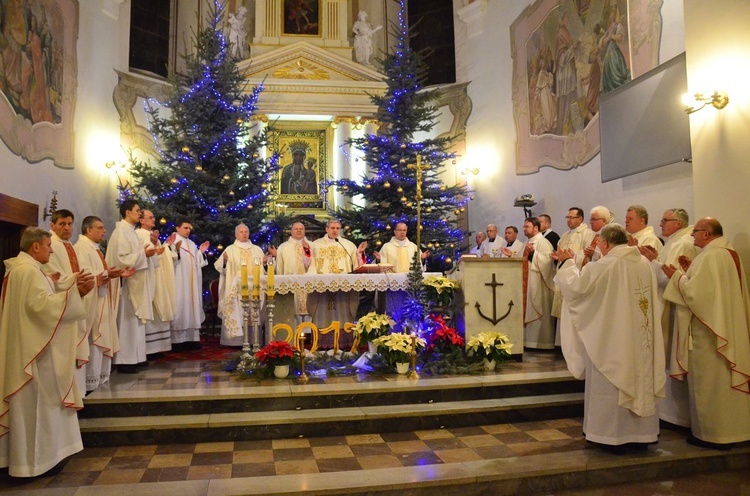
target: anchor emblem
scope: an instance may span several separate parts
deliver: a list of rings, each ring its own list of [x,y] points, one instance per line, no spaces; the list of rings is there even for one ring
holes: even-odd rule
[[[477,301],[475,304],[478,314],[484,319],[495,325],[507,317],[510,313],[514,304],[512,300],[509,301],[508,306],[508,310],[500,317],[497,316],[497,307],[496,290],[498,286],[502,286],[504,284],[496,281],[496,274],[492,273],[492,282],[488,283],[485,283],[485,286],[491,286],[493,294],[493,313],[491,318],[483,314],[480,303]]]

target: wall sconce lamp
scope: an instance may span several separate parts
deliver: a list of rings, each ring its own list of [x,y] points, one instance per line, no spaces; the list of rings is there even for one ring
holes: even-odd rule
[[[693,95],[686,93],[683,96],[684,109],[687,114],[691,114],[700,110],[710,103],[714,108],[719,109],[725,108],[729,100],[728,96],[725,92],[713,91],[715,92],[711,95],[706,96],[701,93],[696,93]]]
[[[479,174],[480,170],[478,167],[475,167],[471,169],[467,167],[462,171],[461,172],[462,175],[466,175],[470,174],[477,175]]]

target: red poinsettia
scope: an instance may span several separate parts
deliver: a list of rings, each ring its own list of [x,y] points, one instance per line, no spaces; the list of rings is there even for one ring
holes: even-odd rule
[[[257,352],[255,356],[263,364],[271,366],[292,364],[297,352],[287,341],[271,341]]]
[[[434,329],[429,338],[429,342],[428,351],[435,351],[439,353],[450,353],[457,347],[464,347],[465,341],[455,328],[448,327],[442,315],[431,314],[429,318],[433,321]]]

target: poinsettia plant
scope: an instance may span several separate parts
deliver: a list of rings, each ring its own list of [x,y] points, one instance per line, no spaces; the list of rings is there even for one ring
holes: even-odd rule
[[[392,333],[376,338],[373,342],[377,347],[377,351],[389,365],[394,365],[397,363],[403,363],[411,361],[412,341],[412,337],[410,334],[398,333]],[[415,348],[418,353],[425,348],[426,344],[425,339],[417,337],[415,341]]]
[[[382,314],[375,312],[371,312],[358,319],[354,331],[355,335],[359,336],[361,341],[373,341],[377,338],[386,334],[395,326],[395,321],[387,314]]]
[[[510,351],[513,345],[505,334],[494,331],[486,331],[473,336],[468,340],[467,347],[467,355],[501,362],[511,356]]]
[[[255,356],[261,363],[270,367],[278,365],[292,365],[299,357],[299,351],[286,341],[271,341],[257,352]]]
[[[444,276],[432,276],[424,279],[423,284],[425,295],[428,301],[437,306],[445,307],[450,304],[454,291],[459,287],[458,282],[451,280]]]
[[[429,317],[433,329],[429,336],[428,345],[427,350],[436,352],[441,354],[452,353],[456,348],[465,346],[465,340],[456,329],[448,326],[442,315],[431,314]]]

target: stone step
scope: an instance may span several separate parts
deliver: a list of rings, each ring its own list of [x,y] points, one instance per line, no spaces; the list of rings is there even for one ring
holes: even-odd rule
[[[235,412],[177,415],[88,418],[79,419],[85,447],[101,446],[186,443],[270,439],[319,436],[323,433],[327,436],[340,436],[365,433],[409,431],[541,420],[582,416],[583,394],[579,392],[471,400],[400,404],[384,404],[365,406],[342,406],[333,408]]]
[[[270,412],[344,408],[358,408],[400,405],[427,405],[438,403],[487,400],[582,392],[585,383],[573,379],[567,370],[545,372],[497,374],[432,378],[390,380],[330,385],[313,379],[305,385],[295,380],[278,381],[279,385],[196,389],[158,391],[156,396],[153,391],[98,391],[85,398],[85,408],[78,414],[81,419],[128,417],[199,415],[240,412]]]

